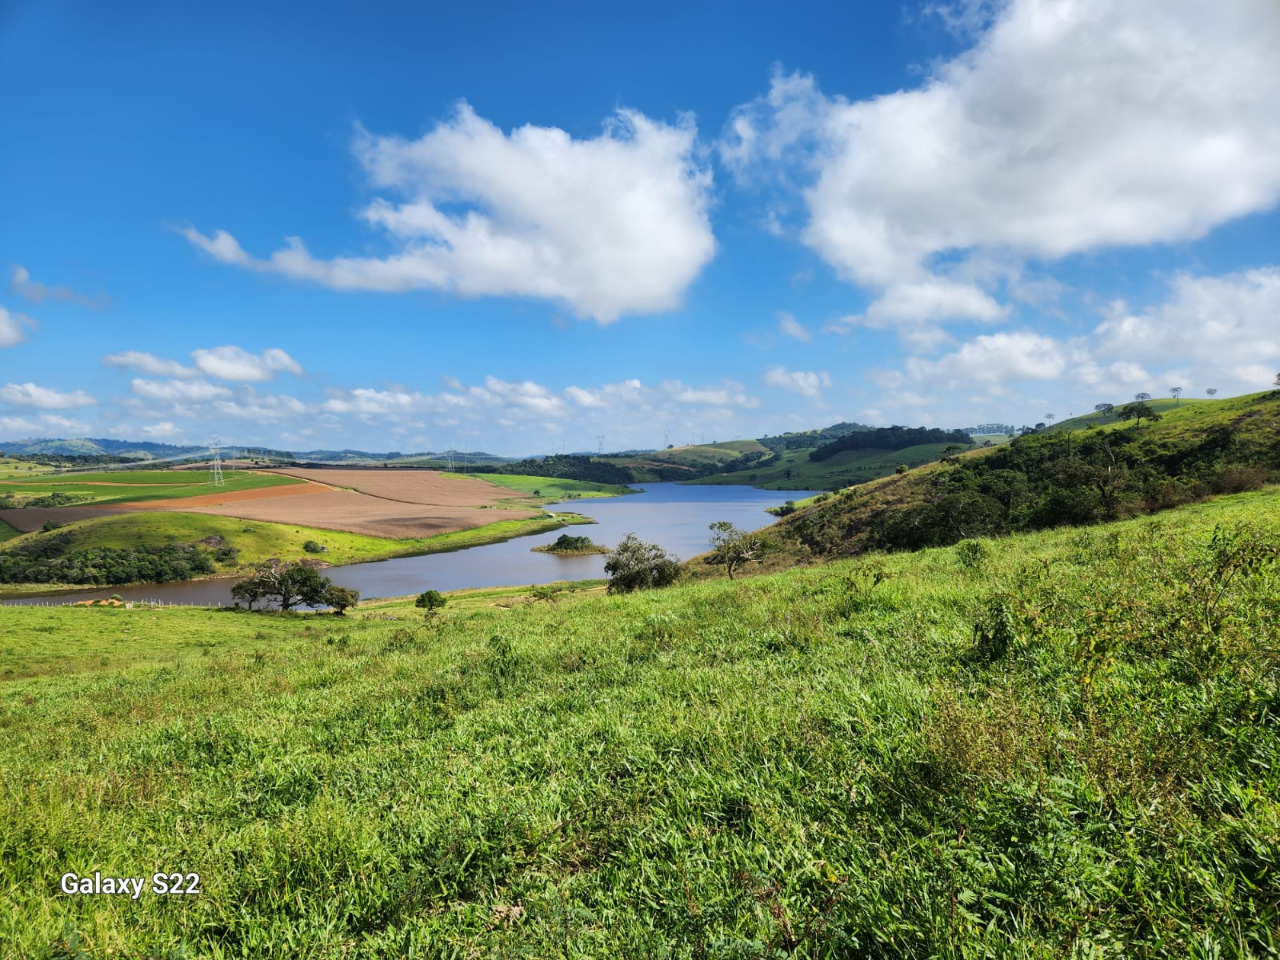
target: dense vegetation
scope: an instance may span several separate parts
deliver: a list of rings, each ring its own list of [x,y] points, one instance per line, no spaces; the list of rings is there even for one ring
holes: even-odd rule
[[[848,450],[899,450],[918,445],[939,443],[969,445],[973,443],[973,438],[962,430],[947,431],[937,428],[915,427],[896,426],[856,431],[818,447],[809,454],[809,460],[822,461]]]
[[[951,459],[939,466],[890,479],[863,491],[854,490],[788,517],[782,531],[817,554],[841,554],[868,548],[911,549],[956,543],[962,539],[1066,525],[1083,525],[1186,504],[1212,495],[1259,488],[1280,466],[1280,392],[1167,410],[1161,422],[1022,436],[1003,446]]]
[[[530,459],[501,464],[489,463],[461,465],[454,467],[457,472],[488,474],[512,474],[585,481],[602,484],[626,485],[634,481],[634,475],[627,469],[597,458],[579,455],[551,455],[540,459]]]
[[[535,552],[539,552],[564,555],[579,555],[602,554],[609,552],[607,548],[597,544],[587,536],[576,536],[568,534],[561,534],[556,540],[549,544],[539,546],[532,548]]]
[[[1280,945],[1280,562],[1280,498],[1270,490],[1096,528],[1021,535],[999,543],[886,555],[729,583],[726,579],[628,595],[529,603],[530,596],[490,597],[491,607],[457,598],[427,624],[410,602],[334,616],[264,616],[195,610],[7,609],[0,653],[0,823],[0,940],[15,957],[651,957],[1082,958],[1274,956]],[[147,875],[160,869],[200,872],[200,897],[75,897],[56,894],[63,872]]]
[[[74,535],[68,532],[56,532],[37,538],[23,538],[0,553],[0,583],[45,583],[111,585],[139,582],[162,582],[179,581],[214,573],[217,563],[235,563],[236,549],[226,546],[211,548],[198,544],[169,544],[126,548],[100,547],[85,549],[73,549]]]

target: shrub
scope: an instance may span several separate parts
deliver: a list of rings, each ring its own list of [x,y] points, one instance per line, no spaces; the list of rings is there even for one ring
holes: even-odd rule
[[[990,557],[990,549],[984,540],[966,539],[956,545],[956,556],[961,565],[970,570],[981,570],[986,564]]]
[[[357,590],[336,585],[330,585],[326,590],[323,598],[325,603],[333,609],[337,615],[342,616],[347,608],[357,606],[361,594]]]
[[[1255,465],[1229,465],[1220,469],[1213,483],[1214,490],[1221,493],[1239,493],[1258,489],[1267,483],[1268,477],[1268,471],[1263,467]]]
[[[606,557],[605,570],[609,578],[608,593],[628,593],[636,590],[669,586],[678,579],[680,571],[678,558],[670,555],[658,545],[641,541],[632,533],[628,533],[613,551]]]
[[[327,547],[313,540],[308,540],[303,543],[302,547],[305,552],[315,554],[327,552]]]

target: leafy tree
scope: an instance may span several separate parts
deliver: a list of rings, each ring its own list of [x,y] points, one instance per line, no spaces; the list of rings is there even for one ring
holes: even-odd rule
[[[907,473],[910,469],[909,465],[905,463],[899,463],[895,469],[895,473],[900,475]]]
[[[606,556],[605,570],[609,578],[608,593],[628,593],[636,590],[668,586],[676,581],[680,573],[679,560],[657,545],[640,540],[632,533],[628,533],[611,553]]]
[[[1136,419],[1139,427],[1144,419],[1154,422],[1160,419],[1160,415],[1144,402],[1134,402],[1126,405],[1119,410],[1118,417],[1122,420]]]
[[[1112,414],[1114,410],[1114,405],[1109,403],[1100,403],[1095,405],[1094,410],[1105,416],[1108,416]]]
[[[1273,386],[1280,388],[1280,372],[1278,372],[1273,382]]]
[[[430,615],[445,606],[448,600],[437,590],[432,589],[419,594],[415,601],[415,607],[421,609],[426,609]]]
[[[1140,403],[1145,403],[1145,401],[1152,399],[1152,395],[1146,392],[1135,393],[1134,400]]]
[[[1175,406],[1180,405],[1180,394],[1183,392],[1184,388],[1180,386],[1174,386],[1169,388],[1171,396],[1175,399]]]
[[[1215,396],[1218,391],[1218,388],[1206,388],[1206,395],[1211,398]]]
[[[316,569],[301,563],[281,563],[274,561],[260,568],[254,576],[240,582],[232,588],[232,595],[237,601],[244,600],[252,608],[254,603],[262,601],[271,602],[286,612],[300,604],[314,607],[326,604],[326,593],[332,585],[332,581],[320,575]]]
[[[734,571],[747,563],[759,563],[771,545],[767,538],[758,532],[749,532],[738,528],[729,521],[720,521],[710,524],[712,552],[708,562],[717,565],[724,565],[730,580],[734,579]]]
[[[331,584],[324,592],[323,602],[334,609],[335,613],[340,616],[345,615],[345,610],[358,604],[360,597],[359,591],[354,589]]]

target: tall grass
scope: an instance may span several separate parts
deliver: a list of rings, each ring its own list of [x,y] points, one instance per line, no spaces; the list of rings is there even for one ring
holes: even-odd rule
[[[387,957],[1274,957],[1280,918],[1280,584],[1278,496],[1245,494],[1134,522],[831,564],[741,581],[711,581],[640,595],[452,606],[428,622],[406,603],[367,609],[362,616],[263,616],[192,610],[5,609],[0,654],[0,824],[0,940],[14,956]],[[159,870],[199,872],[201,897],[68,897],[55,892],[62,873],[149,875]]]

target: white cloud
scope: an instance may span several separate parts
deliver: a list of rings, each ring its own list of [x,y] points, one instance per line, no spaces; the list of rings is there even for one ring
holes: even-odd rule
[[[923,87],[856,102],[821,94],[811,76],[778,74],[767,95],[734,111],[721,145],[721,159],[747,179],[772,165],[801,170],[805,179],[803,240],[847,280],[886,291],[886,315],[896,321],[895,289],[932,283],[937,257],[999,254],[1050,260],[1103,247],[1196,239],[1226,220],[1270,208],[1280,197],[1280,77],[1274,54],[1280,40],[1280,7],[1271,0],[1243,0],[1222,6],[1187,0],[1144,3],[1104,0],[1009,0],[968,52],[937,67]],[[987,320],[993,319],[992,302],[956,296],[914,306]],[[980,3],[960,7],[983,19],[987,7]]]
[[[0,416],[0,430],[6,434],[6,439],[14,439],[31,436],[37,431],[36,425],[28,419],[17,417]]]
[[[1068,365],[1068,354],[1062,343],[1052,338],[1029,332],[1003,332],[977,337],[936,361],[929,361],[915,357],[909,358],[906,365],[908,374],[917,382],[927,381],[949,389],[981,383],[999,392],[1007,381],[1020,379],[1053,380],[1062,375]]]
[[[360,213],[365,222],[384,231],[396,252],[384,257],[315,258],[295,236],[267,259],[253,258],[223,229],[208,237],[191,227],[182,231],[188,240],[218,261],[342,289],[398,292],[417,289],[439,289],[465,296],[528,296],[564,302],[578,313],[608,323],[623,315],[678,308],[685,290],[716,252],[707,214],[712,178],[698,158],[695,126],[688,116],[673,126],[621,109],[598,138],[574,141],[564,130],[526,125],[505,134],[463,102],[451,118],[416,140],[358,132],[353,150],[372,186],[403,197],[397,203],[379,196]]]
[[[38,303],[48,300],[68,302],[95,308],[105,305],[106,297],[90,297],[65,286],[49,286],[31,280],[29,271],[20,265],[11,266],[11,274],[9,290],[29,301]]]
[[[152,440],[165,440],[181,436],[182,430],[173,423],[168,421],[155,424],[141,428],[141,432],[147,436]]]
[[[1131,312],[1124,303],[1113,303],[1107,310],[1108,318],[1095,329],[1098,353],[1130,360],[1189,365],[1199,377],[1215,380],[1220,388],[1261,389],[1269,385],[1280,362],[1280,267],[1273,266],[1216,277],[1177,275],[1172,279],[1169,299],[1140,313]]]
[[[174,403],[202,402],[231,396],[231,391],[224,387],[212,384],[204,380],[190,381],[178,380],[156,381],[137,378],[131,381],[131,388],[135,394],[148,399]]]
[[[779,330],[785,335],[804,342],[809,342],[812,337],[805,326],[797,321],[793,314],[783,311],[778,311]]]
[[[136,369],[142,372],[154,375],[178,378],[188,378],[198,376],[199,372],[194,368],[184,366],[178,362],[157,357],[149,353],[137,351],[126,351],[104,357],[103,364],[128,369]]]
[[[827,372],[788,371],[779,365],[766,370],[763,380],[766,385],[783,389],[799,394],[819,403],[822,401],[821,390],[831,385],[831,379]]]
[[[660,383],[660,390],[677,403],[709,406],[753,408],[759,405],[759,400],[747,394],[743,385],[735,381],[725,380],[720,387],[692,387],[678,380],[667,380]]]
[[[0,306],[0,348],[13,346],[25,340],[26,336],[23,328],[33,328],[36,324],[30,318],[18,313],[12,313]]]
[[[9,383],[0,388],[0,400],[13,405],[28,406],[49,410],[58,410],[82,407],[96,404],[98,400],[81,390],[65,393],[28,382],[21,384]]]
[[[268,349],[258,356],[236,346],[222,346],[209,349],[198,349],[191,352],[196,367],[204,374],[226,380],[239,381],[264,381],[272,379],[277,372],[286,372],[299,376],[304,372],[300,364],[284,351],[277,348]]]

